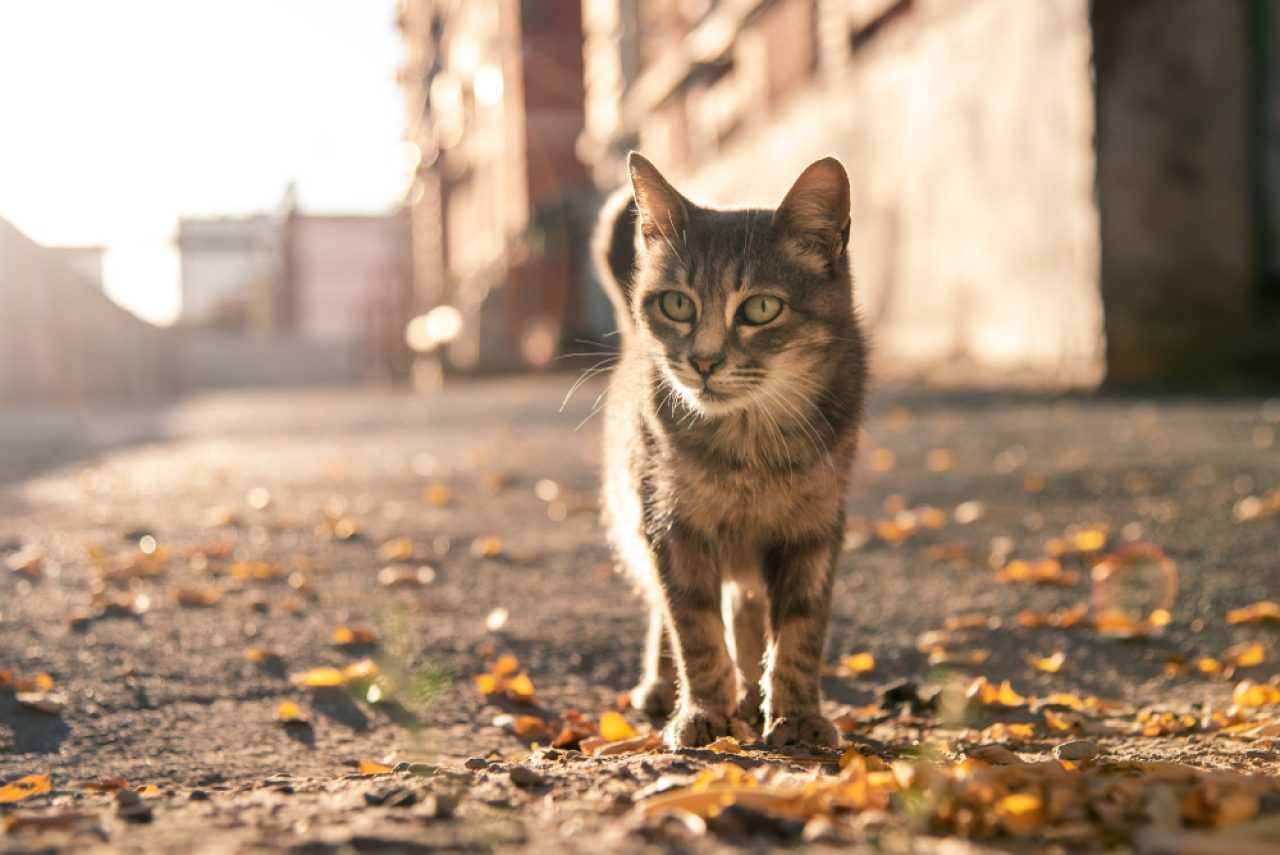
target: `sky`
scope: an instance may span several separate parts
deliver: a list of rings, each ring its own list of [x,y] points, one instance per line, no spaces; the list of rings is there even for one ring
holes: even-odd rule
[[[395,207],[404,186],[403,103],[394,78],[402,53],[391,0],[0,0],[0,214],[38,243],[53,245],[99,244],[108,248],[104,266],[107,294],[139,316],[160,324],[174,322],[180,310],[179,265],[173,241],[179,216],[243,215],[277,208],[291,180],[307,213],[380,213]]]

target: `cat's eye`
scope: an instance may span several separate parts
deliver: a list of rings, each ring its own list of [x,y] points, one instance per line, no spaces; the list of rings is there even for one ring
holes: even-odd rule
[[[740,319],[746,324],[755,326],[767,324],[778,317],[783,307],[783,301],[777,297],[765,295],[755,295],[744,301],[739,310]]]
[[[696,313],[693,301],[684,293],[677,291],[667,291],[660,295],[659,304],[662,311],[671,320],[679,322],[687,322],[692,320]]]

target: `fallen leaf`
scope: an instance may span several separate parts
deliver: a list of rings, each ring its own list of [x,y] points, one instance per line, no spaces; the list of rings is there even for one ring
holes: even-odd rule
[[[336,668],[328,667],[319,667],[293,677],[294,682],[308,688],[329,688],[341,686],[344,682],[343,673]]]
[[[874,671],[876,667],[876,663],[873,655],[866,651],[842,657],[841,663],[845,671],[849,674],[857,676],[858,675],[868,674]]]
[[[533,703],[535,699],[535,691],[531,679],[523,672],[507,680],[505,689],[508,699],[514,703],[527,705]]]
[[[600,716],[599,731],[601,738],[608,742],[612,742],[629,739],[636,737],[638,733],[628,720],[621,713],[614,711],[607,711]]]
[[[179,605],[185,607],[208,607],[218,603],[223,594],[222,589],[215,587],[207,587],[205,588],[178,588],[173,591],[174,597]]]
[[[1054,674],[1058,673],[1061,669],[1067,657],[1063,651],[1057,651],[1048,657],[1040,658],[1030,655],[1026,655],[1026,661],[1035,669],[1045,673]]]
[[[1237,667],[1252,667],[1263,664],[1265,660],[1265,649],[1261,643],[1256,641],[1234,645],[1225,652],[1223,658],[1231,664]]]
[[[704,749],[720,753],[739,754],[744,754],[746,753],[737,739],[731,736],[723,736],[704,746]]]
[[[350,646],[360,644],[373,644],[376,640],[374,629],[360,625],[354,626],[341,626],[334,629],[332,633],[332,643],[338,646]]]
[[[518,660],[515,656],[508,654],[502,654],[496,661],[490,672],[499,676],[509,676],[514,674],[519,671],[519,664]]]
[[[286,700],[281,702],[278,706],[276,715],[277,721],[283,724],[303,724],[307,723],[306,717],[299,706],[294,702]]]
[[[35,774],[23,777],[4,785],[0,787],[0,803],[13,803],[31,797],[51,792],[51,778],[49,774]]]
[[[379,762],[363,759],[359,760],[359,774],[366,775],[388,773],[393,771],[393,767]]]
[[[1001,828],[1013,837],[1029,837],[1040,830],[1045,820],[1042,801],[1039,796],[1027,793],[1014,793],[1001,798],[994,806],[994,815]]]
[[[1280,623],[1280,603],[1269,601],[1262,601],[1240,608],[1229,611],[1227,615],[1227,622],[1231,624]]]

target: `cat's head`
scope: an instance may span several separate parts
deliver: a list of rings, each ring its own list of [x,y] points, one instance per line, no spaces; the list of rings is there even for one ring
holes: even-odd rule
[[[715,208],[695,205],[674,189],[648,160],[633,152],[629,162],[639,227],[637,268],[626,297],[637,334],[636,344],[654,357],[665,380],[691,410],[711,419],[747,409],[783,412],[798,398],[812,399],[832,370],[844,370],[838,358],[855,332],[847,252],[850,218],[849,178],[840,162],[830,157],[814,162],[799,176],[776,210]]]

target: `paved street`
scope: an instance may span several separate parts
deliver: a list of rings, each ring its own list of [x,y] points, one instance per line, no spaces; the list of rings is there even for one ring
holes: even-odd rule
[[[376,391],[246,392],[208,395],[165,407],[0,412],[0,589],[0,672],[50,675],[61,712],[39,712],[0,689],[0,783],[51,770],[57,806],[97,811],[106,838],[119,847],[181,847],[195,835],[224,847],[311,843],[360,848],[369,840],[472,847],[527,846],[556,833],[567,851],[600,851],[600,836],[626,827],[619,793],[649,784],[642,771],[593,792],[590,781],[531,792],[461,768],[466,758],[524,755],[529,747],[492,722],[512,705],[485,700],[472,681],[505,652],[516,656],[536,688],[536,710],[549,716],[572,707],[598,716],[637,678],[643,618],[625,587],[611,572],[595,509],[600,420],[587,418],[603,386],[588,382],[560,409],[571,375],[461,382],[431,397]],[[874,671],[826,680],[830,712],[869,704],[897,679],[943,684],[951,671],[1007,681],[1022,694],[1066,691],[1170,709],[1227,704],[1239,678],[1270,679],[1280,658],[1280,636],[1273,626],[1226,623],[1229,610],[1280,597],[1280,517],[1266,514],[1267,493],[1280,488],[1280,401],[1255,398],[1204,400],[949,394],[890,389],[873,396],[849,511],[850,532],[839,575],[827,661],[860,651],[874,654]],[[1090,590],[1089,556],[1134,540],[1157,544],[1177,566],[1177,593],[1165,631],[1137,640],[1104,639],[1087,620],[1066,629],[1021,626],[1016,615],[1130,602],[1152,583]],[[468,791],[453,821],[371,807],[360,796],[370,779],[343,780],[361,759],[445,764]],[[1214,766],[1277,769],[1257,747],[1209,735],[1191,742],[1131,744],[1137,754]],[[342,668],[369,657],[395,686],[392,703],[299,687],[290,677],[324,665]],[[134,826],[117,818],[107,796],[85,795],[70,784],[114,775],[159,788],[152,824]],[[989,651],[982,665],[937,667],[919,635],[976,612],[984,625],[947,649]],[[1266,664],[1223,675],[1169,674],[1172,656],[1193,663],[1253,640],[1262,643]],[[1068,544],[1050,583],[998,582],[995,569],[1057,551],[1053,540]],[[280,702],[296,701],[308,727],[277,723]],[[1025,659],[1065,653],[1059,673],[1038,672]],[[335,645],[334,631],[372,629],[373,641]],[[657,846],[648,838],[623,836],[629,847]],[[0,836],[0,852],[22,844]]]

